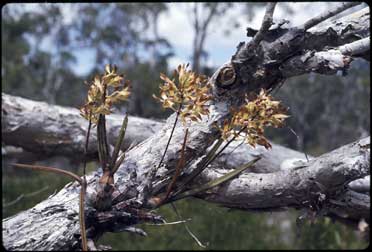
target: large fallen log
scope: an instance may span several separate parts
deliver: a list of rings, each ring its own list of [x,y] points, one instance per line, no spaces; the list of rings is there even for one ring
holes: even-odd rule
[[[63,107],[55,105],[51,105],[44,102],[35,101],[2,93],[2,139],[4,144],[23,148],[29,152],[39,155],[52,156],[65,156],[70,159],[79,158],[84,154],[84,141],[88,124],[89,123],[80,116],[78,109],[69,107]],[[283,161],[291,159],[304,159],[305,155],[297,151],[272,143],[273,147],[270,151],[260,146],[255,148],[237,143],[232,143],[220,156],[216,162],[222,166],[233,168],[248,162],[249,160],[258,155],[263,157],[251,171],[267,173],[279,170]],[[164,123],[152,120],[137,117],[129,116],[129,122],[124,143],[122,147],[123,151],[131,145],[136,145],[151,136],[156,132],[160,130]],[[108,141],[113,146],[119,133],[119,129],[122,123],[122,116],[117,114],[107,116]],[[87,155],[98,160],[96,131],[92,131]]]
[[[88,127],[88,123],[85,119],[81,117],[78,109],[74,108],[63,107],[42,102],[35,101],[2,93],[2,140],[5,144],[23,148],[24,150],[35,153],[41,153],[46,156],[58,155],[80,158],[84,152],[85,135]],[[127,136],[123,146],[123,150],[128,148],[133,143],[138,143],[144,140],[159,130],[163,123],[152,120],[130,116],[127,131]],[[113,145],[121,127],[123,115],[114,114],[107,117],[108,125],[108,140]],[[89,145],[88,154],[91,157],[97,157],[97,140],[96,131],[91,131],[91,144]]]
[[[272,90],[279,86],[287,77],[288,69],[306,69],[294,73],[299,74],[311,71],[327,74],[334,74],[337,70],[346,71],[354,57],[360,57],[370,51],[363,38],[368,38],[369,33],[362,37],[354,36],[347,44],[359,41],[358,45],[346,45],[349,49],[341,48],[346,42],[339,45],[335,52],[328,48],[329,42],[319,39],[316,50],[305,42],[311,32],[310,29],[320,22],[358,3],[348,3],[322,14],[300,26],[289,29],[270,30],[275,3],[269,3],[262,26],[250,43],[240,43],[237,51],[231,60],[217,70],[209,81],[213,88],[214,99],[209,117],[203,117],[201,122],[193,122],[186,125],[189,131],[185,155],[190,162],[184,173],[192,172],[199,160],[206,156],[206,151],[220,135],[214,124],[230,116],[230,107],[240,105],[244,100],[245,94],[263,89]],[[283,165],[283,171],[266,174],[247,173],[204,193],[195,196],[234,208],[269,210],[286,207],[305,208],[320,214],[341,214],[355,220],[362,217],[368,220],[369,206],[369,195],[353,192],[346,186],[349,182],[370,175],[370,143],[368,137],[313,159],[309,162],[300,162],[289,166]],[[96,193],[96,187],[101,171],[95,172],[86,177],[88,181],[86,214],[89,239],[96,239],[105,231],[133,231],[132,226],[145,220],[126,211],[129,204],[139,211],[143,211],[151,206],[150,198],[154,188],[165,180],[170,179],[170,172],[174,171],[186,127],[179,123],[176,127],[162,166],[156,173],[155,177],[149,176],[160,160],[172,129],[176,114],[172,114],[162,128],[127,152],[125,160],[115,175],[115,185],[119,193],[119,199],[110,211],[98,212],[91,207],[89,198]],[[58,193],[30,209],[3,220],[3,245],[10,250],[46,250],[79,249],[80,241],[78,218],[78,203],[79,185],[71,182]],[[215,178],[226,171],[220,167],[209,166],[199,178],[192,181],[191,187]],[[346,22],[358,22],[358,15],[350,15]],[[306,55],[306,58],[294,59],[302,54]],[[338,25],[330,23],[329,30]],[[350,52],[350,48],[356,48],[357,53]],[[254,155],[262,155],[259,150]],[[327,55],[335,54],[334,58]],[[310,58],[311,65],[307,67]],[[317,56],[313,61],[312,56]]]

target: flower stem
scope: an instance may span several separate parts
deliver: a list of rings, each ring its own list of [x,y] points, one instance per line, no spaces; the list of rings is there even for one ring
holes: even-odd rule
[[[87,130],[85,146],[84,150],[84,154],[83,171],[83,175],[84,181],[86,184],[86,170],[87,156],[89,141],[90,132],[92,123],[91,120],[91,110],[90,112],[89,119],[88,130]]]
[[[87,244],[86,230],[85,221],[85,212],[84,207],[86,188],[87,184],[86,179],[86,171],[87,155],[89,143],[90,132],[92,123],[91,120],[91,113],[90,111],[88,128],[87,132],[84,152],[83,173],[83,180],[81,184],[81,188],[79,202],[79,219],[81,232],[82,244],[82,251],[88,251]]]
[[[169,137],[168,141],[163,154],[161,159],[156,169],[155,170],[155,174],[156,172],[160,167],[163,161],[164,161],[165,155],[169,147],[171,139],[172,139],[175,128],[177,124],[180,112],[182,107],[182,103],[181,103],[176,113],[177,113],[176,116],[171,132],[170,136]]]
[[[188,129],[187,127],[185,134],[183,143],[181,151],[181,156],[178,163],[176,167],[176,170],[171,182],[169,184],[167,188],[166,193],[163,200],[161,201],[166,201],[169,196],[174,185],[177,179],[180,174],[182,169],[184,168],[185,162],[184,152],[185,152],[187,137],[188,133]]]
[[[81,234],[82,244],[82,251],[88,251],[87,244],[86,230],[85,221],[85,212],[84,207],[86,188],[86,182],[85,177],[81,185],[80,195],[79,202],[79,218]]]
[[[230,144],[235,140],[237,136],[247,128],[247,126],[244,126],[237,134],[233,136],[233,138],[228,141],[212,158],[206,163],[205,167],[206,167],[216,159]]]
[[[192,172],[190,176],[186,178],[184,182],[180,185],[178,191],[174,194],[177,195],[183,192],[187,189],[186,185],[190,182],[196,177],[204,170],[208,167],[208,165],[212,163],[236,138],[237,136],[238,135],[246,129],[246,126],[245,126],[230,140],[215,154],[212,156],[208,157],[211,153],[214,153],[217,149],[212,151],[208,153],[207,157],[204,162],[200,164],[202,165],[198,168]],[[213,148],[219,148],[222,142],[220,138]]]

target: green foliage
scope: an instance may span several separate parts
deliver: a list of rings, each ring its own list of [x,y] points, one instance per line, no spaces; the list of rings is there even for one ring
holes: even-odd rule
[[[2,27],[2,91],[12,94],[38,100],[46,100],[51,103],[59,103],[66,106],[67,100],[70,106],[75,101],[77,96],[80,99],[73,84],[82,80],[72,72],[70,65],[76,60],[66,46],[69,42],[66,36],[66,31],[65,27],[61,26],[62,20],[62,15],[58,6],[52,5],[41,5],[38,12],[23,11],[23,5],[8,4],[3,8]],[[45,51],[42,46],[49,38],[56,47],[58,51]],[[59,93],[62,93],[69,89],[69,101]]]
[[[157,84],[155,80],[160,71],[166,72],[166,60],[171,54],[170,44],[155,31],[149,31],[149,24],[156,24],[158,16],[168,8],[164,3],[151,4],[135,3],[113,3],[109,4],[75,4],[72,8],[78,8],[79,18],[76,23],[66,24],[61,13],[62,4],[40,4],[37,11],[27,11],[24,4],[13,4],[7,5],[3,8],[2,25],[2,84],[2,91],[7,93],[66,106],[81,106],[86,92],[84,86],[80,84],[89,76],[93,76],[101,67],[103,63],[115,62],[121,70],[134,70],[129,74],[134,83],[144,92],[139,92],[130,109],[131,114],[143,116],[159,116],[163,113],[152,99],[151,94],[155,92]],[[76,62],[75,53],[83,49],[88,49],[96,56],[93,70],[86,76],[80,76],[75,73],[74,66]],[[139,51],[148,51],[153,63],[139,61]],[[51,44],[49,50],[44,49],[46,44]],[[139,105],[139,100],[145,105]],[[149,33],[153,36],[145,35]]]
[[[149,38],[145,35],[149,27],[150,22],[154,22],[159,13],[166,10],[166,5],[163,3],[140,4],[134,3],[120,3],[100,4],[97,3],[93,4],[79,4],[79,18],[75,26],[77,33],[76,42],[83,43],[95,50],[96,58],[96,65],[101,65],[106,63],[115,62],[121,70],[126,64],[119,64],[124,61],[127,64],[138,63],[138,53],[140,48],[159,46],[169,50],[169,43],[161,37]]]
[[[322,219],[317,219],[315,223],[306,222],[298,231],[298,238],[295,243],[296,247],[301,248],[312,249],[317,250],[322,249],[328,249],[332,250],[339,249],[363,249],[368,246],[368,242],[364,239],[355,231],[350,230],[345,226],[339,223],[334,223],[328,218],[320,218]],[[359,236],[358,240],[354,239]]]
[[[276,213],[255,213],[236,210],[231,210],[195,199],[187,199],[176,203],[178,210],[185,219],[192,218],[188,225],[203,243],[209,242],[207,250],[226,250],[297,249],[364,249],[369,244],[362,240],[351,230],[339,224],[330,223],[327,219],[321,219],[311,226],[307,224],[302,227],[300,235],[296,237],[297,228],[295,219],[299,212],[294,212],[289,213],[290,218],[289,229],[283,229],[283,216]],[[115,234],[106,233],[98,243],[112,245],[114,250],[202,250],[189,235],[182,224],[165,226],[152,226],[143,224],[139,226],[148,233],[149,237],[141,237],[126,233]],[[168,204],[157,211],[166,218],[168,222],[177,221],[176,215]]]

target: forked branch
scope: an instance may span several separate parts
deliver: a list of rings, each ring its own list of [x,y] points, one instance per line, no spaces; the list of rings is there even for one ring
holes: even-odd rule
[[[253,40],[252,44],[258,45],[258,43],[262,40],[264,35],[269,29],[273,23],[273,16],[276,4],[278,3],[274,2],[271,2],[273,3],[268,3],[266,9],[264,17],[262,22],[261,27],[252,40]]]

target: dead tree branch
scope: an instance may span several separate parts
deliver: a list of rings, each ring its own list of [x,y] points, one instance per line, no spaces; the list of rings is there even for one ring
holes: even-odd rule
[[[89,123],[80,116],[78,109],[58,106],[13,96],[2,93],[2,139],[5,144],[21,147],[28,151],[45,155],[61,155],[80,158],[84,153],[84,147],[86,131]],[[125,149],[135,142],[139,143],[160,129],[162,123],[152,120],[130,116],[127,131],[127,137],[122,147]],[[122,122],[123,115],[110,115],[107,117],[108,125],[108,140],[111,145],[115,144]],[[89,157],[97,157],[97,139],[96,132],[92,130],[88,152]]]
[[[77,109],[52,105],[2,93],[2,138],[5,144],[21,147],[35,154],[67,156],[72,159],[76,156],[82,155],[84,148],[84,141],[73,141],[73,139],[84,139],[87,121],[81,118]],[[273,148],[269,151],[262,147],[253,148],[244,144],[232,143],[219,157],[213,166],[224,168],[228,167],[231,169],[242,165],[258,155],[263,157],[251,171],[259,173],[266,173],[279,171],[282,161],[293,158],[305,158],[304,154],[272,143]],[[133,143],[139,143],[154,134],[154,131],[160,130],[164,123],[151,120],[134,117],[129,116],[129,122],[124,145],[128,146]],[[119,132],[121,122],[122,124],[120,115],[111,115],[107,117],[107,123],[109,131],[109,142],[112,146]],[[90,133],[92,137],[88,155],[92,157],[97,157],[96,139],[95,130]],[[51,111],[53,116],[47,116]],[[15,123],[21,126],[14,127]],[[70,140],[64,141],[60,139],[68,139]]]
[[[332,208],[339,209],[341,213],[347,213],[352,220],[364,215],[369,197],[359,197],[360,193],[348,193],[347,184],[351,181],[370,175],[370,147],[369,139],[362,139],[289,170],[266,174],[244,174],[203,194],[197,196],[230,207],[266,210],[286,207],[305,208],[318,213],[337,213]],[[210,117],[204,116],[201,122],[191,122],[187,125],[189,133],[188,142],[185,151],[185,159],[191,162],[182,172],[191,173],[198,162],[206,155],[206,151],[220,135],[214,124],[219,123],[230,116],[230,107],[241,105],[247,93],[252,92],[258,93],[261,89],[272,90],[279,86],[287,77],[282,74],[283,65],[310,49],[307,40],[309,32],[295,27],[272,32],[268,30],[257,44],[251,42],[239,44],[238,49],[229,62],[220,67],[209,80],[213,88],[213,100]],[[160,222],[161,218],[145,210],[152,207],[149,200],[155,188],[160,184],[171,180],[180,152],[180,146],[185,134],[185,127],[178,123],[174,131],[174,136],[170,142],[168,151],[150,186],[148,182],[149,176],[162,157],[176,115],[172,114],[162,128],[126,153],[125,160],[116,173],[117,203],[110,211],[98,212],[92,207],[86,207],[88,239],[97,239],[103,232],[133,231],[132,225],[146,221]],[[56,250],[79,249],[78,199],[80,190],[78,183],[69,183],[58,193],[30,209],[3,220],[3,245],[10,250]],[[226,171],[211,166],[202,173],[202,177],[192,182],[192,187],[221,175]],[[89,197],[94,197],[101,171],[87,175],[87,194],[89,206]],[[347,202],[344,210],[340,204],[334,206],[346,193],[359,199]],[[320,53],[331,46],[325,39],[317,42],[318,49],[313,49]],[[349,37],[350,41],[336,45],[341,46],[369,36],[369,31],[361,37]],[[27,131],[27,125],[12,125],[14,131],[20,128]],[[52,110],[44,116],[53,117]],[[83,129],[77,134],[84,136]],[[351,209],[358,209],[355,213],[351,213]]]
[[[273,23],[273,16],[276,4],[276,2],[272,3],[268,3],[266,10],[261,26],[260,30],[257,33],[253,38],[252,41],[253,44],[257,44],[262,40],[264,35],[269,29]]]
[[[283,170],[278,172],[265,174],[259,174],[247,173],[219,188],[202,195],[203,199],[225,205],[230,207],[234,205],[240,208],[245,209],[265,210],[290,207],[301,208],[304,206],[312,204],[322,209],[323,213],[338,211],[343,212],[343,216],[358,221],[362,218],[369,219],[370,200],[368,195],[353,192],[345,187],[349,182],[357,177],[363,177],[369,175],[370,171],[369,150],[364,150],[362,146],[368,145],[370,141],[369,137],[345,146],[311,160],[310,162],[303,162],[296,167],[289,170]],[[209,169],[204,175],[204,179],[210,180],[225,173],[228,170],[216,169]],[[345,198],[350,198],[346,202]],[[351,197],[354,195],[355,199]]]
[[[361,4],[361,2],[351,2],[347,3],[343,3],[340,5],[335,7],[334,9],[328,10],[313,18],[304,23],[302,26],[299,27],[302,29],[307,30],[313,27],[327,19],[336,15],[354,6]]]

